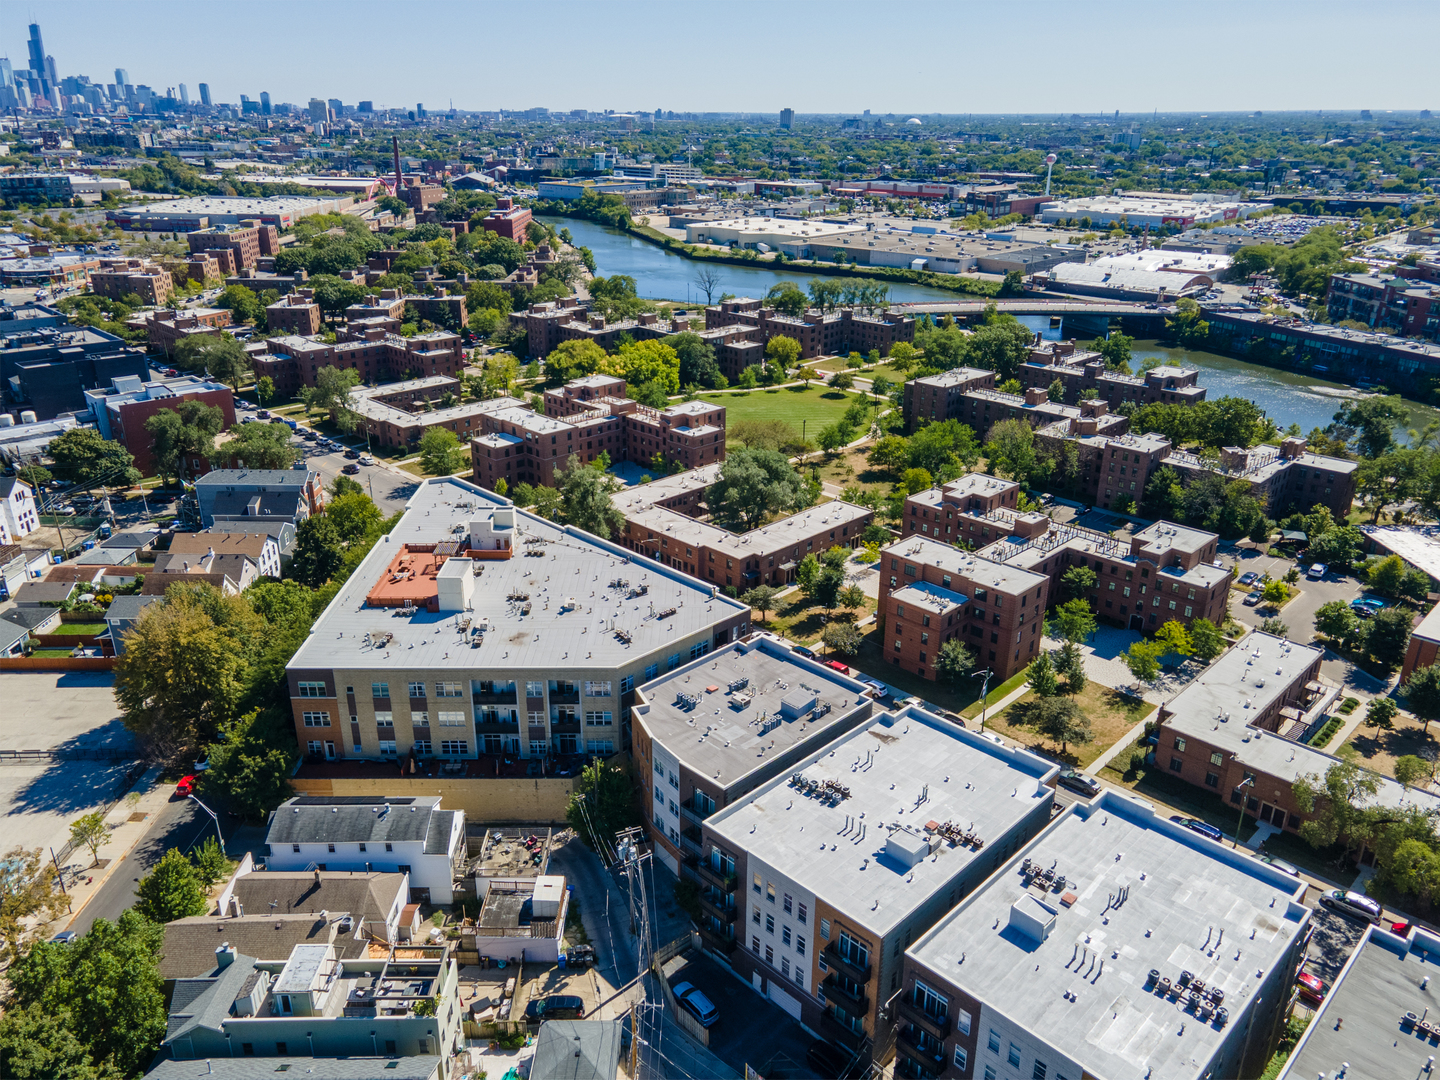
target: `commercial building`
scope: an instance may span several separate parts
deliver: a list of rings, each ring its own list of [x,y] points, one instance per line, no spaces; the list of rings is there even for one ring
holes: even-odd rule
[[[115,177],[100,177],[88,175],[63,173],[10,173],[0,177],[0,197],[12,204],[24,203],[69,202],[76,197],[92,201],[109,194],[130,193],[131,187],[128,181]]]
[[[239,225],[250,220],[279,229],[291,228],[299,219],[318,213],[339,213],[353,202],[349,197],[326,198],[303,196],[278,195],[266,197],[198,196],[126,207],[106,212],[107,221],[123,229],[138,231],[174,231],[185,232],[225,225]]]
[[[542,200],[577,201],[589,190],[598,195],[610,194],[623,196],[634,193],[645,193],[650,185],[644,180],[620,180],[584,181],[542,180],[537,183],[537,197]]]
[[[1085,250],[991,238],[981,234],[953,234],[932,232],[926,227],[916,227],[912,232],[874,230],[809,241],[804,256],[826,261],[835,261],[839,258],[860,265],[884,266],[951,274],[976,273],[1004,274],[1015,270],[1029,276],[1068,262],[1085,263]]]
[[[887,1005],[900,989],[904,951],[1050,821],[1056,766],[1024,750],[1010,748],[914,708],[871,718],[845,735],[812,751],[778,776],[702,822],[703,941],[761,993],[809,1028],[865,1062],[884,1062],[894,1030],[894,1010]]]
[[[0,259],[0,286],[8,288],[47,289],[84,287],[88,282],[90,273],[100,267],[100,259],[87,255],[47,255],[33,257]]]
[[[1292,784],[1303,775],[1322,776],[1340,759],[1308,745],[1308,740],[1323,724],[1341,689],[1319,673],[1324,650],[1254,631],[1245,637],[1160,709],[1156,765],[1175,778],[1216,794],[1247,813],[1290,833],[1298,829],[1308,815],[1295,800]],[[1378,792],[1368,801],[1380,807],[1399,808],[1402,803],[1440,811],[1440,798],[1418,786],[1407,790],[1392,779],[1380,775]]]
[[[1440,287],[1424,281],[1373,274],[1332,274],[1327,293],[1327,314],[1332,321],[1352,320],[1362,322],[1373,328],[1388,330],[1402,336],[1420,338],[1440,343]]]
[[[770,217],[738,217],[689,223],[684,226],[687,242],[761,250],[779,250],[801,257],[801,249],[808,249],[808,245],[824,240],[833,241],[842,236],[858,237],[866,232],[862,226],[837,223],[816,219],[782,219]]]
[[[398,758],[443,758],[463,775],[494,776],[501,755],[548,761],[559,755],[609,756],[627,744],[625,716],[635,684],[727,643],[748,630],[749,609],[688,576],[636,558],[618,546],[516,509],[508,501],[460,480],[442,479],[421,484],[396,528],[377,544],[341,589],[287,667],[298,739],[315,756],[395,762]]]
[[[236,423],[233,394],[229,386],[203,377],[187,376],[156,382],[143,382],[136,376],[113,379],[108,389],[86,390],[84,394],[90,417],[103,437],[121,443],[134,457],[136,467],[146,476],[153,475],[157,464],[154,452],[154,436],[146,427],[146,422],[162,410],[178,411],[183,402],[194,400],[219,409],[222,414],[222,430],[227,430]],[[200,475],[209,470],[210,462],[203,458],[194,458],[180,463],[181,471],[188,476]]]
[[[468,362],[458,335],[447,331],[434,331],[406,337],[377,326],[364,328],[356,339],[331,343],[312,337],[290,335],[268,339],[266,346],[269,352],[251,357],[256,377],[271,376],[278,394],[291,396],[302,387],[315,385],[319,369],[326,366],[357,371],[363,383],[381,383],[399,380],[441,377],[457,378]]]
[[[1149,273],[1170,273],[1191,276],[1200,275],[1208,278],[1211,284],[1219,280],[1231,267],[1233,260],[1228,255],[1188,251],[1180,251],[1157,248],[1148,248],[1143,250],[1104,256],[1095,260],[1090,266],[1107,271],[1139,271]]]
[[[524,207],[516,207],[510,197],[499,197],[496,206],[481,222],[481,227],[502,237],[522,244],[527,242],[527,228],[532,218],[531,211]]]
[[[285,801],[271,816],[266,838],[269,853],[266,866],[271,871],[358,871],[408,874],[411,902],[449,904],[454,900],[454,886],[465,863],[465,811],[441,809],[439,796],[405,797],[342,797],[298,796]]]
[[[1109,790],[1092,802],[1072,805],[1030,843],[1006,848],[1000,870],[906,951],[897,1009],[896,1074],[920,1077],[1161,1077],[1178,1080],[1258,1075],[1272,1054],[1286,1016],[1296,970],[1304,958],[1311,912],[1302,905],[1306,884],[1247,855],[1198,836],[1137,799]]]
[[[1202,295],[1213,283],[1214,279],[1204,273],[1109,269],[1093,265],[1066,263],[1047,270],[1045,283],[1049,290],[1114,300],[1128,300],[1159,303],[1172,302],[1178,299]]]
[[[403,956],[390,947],[372,946],[362,958],[342,959],[335,944],[297,944],[283,962],[263,962],[221,942],[214,950],[214,968],[203,977],[176,979],[155,1076],[193,1077],[197,1062],[206,1060],[209,1074],[225,1076],[225,1065],[262,1058],[266,1065],[228,1074],[248,1080],[290,1069],[331,1077],[404,1077],[449,1080],[453,1056],[462,1046],[458,967],[443,946],[406,946]]]
[[[128,376],[149,379],[149,363],[143,351],[129,346],[120,338],[91,327],[72,326],[9,330],[10,324],[0,324],[7,328],[0,340],[0,378],[4,378],[6,407],[17,408],[35,414],[34,420],[50,420],[65,412],[85,410],[84,390],[110,384],[114,379]]]
[[[631,712],[633,728],[632,748],[655,854],[675,873],[695,877],[703,849],[701,826],[706,819],[871,717],[874,703],[865,684],[791,651],[786,643],[768,634],[756,634],[639,686]],[[710,922],[709,930],[725,936],[720,924]]]
[[[230,529],[229,523],[238,519],[266,519],[265,526],[280,528],[283,521],[296,526],[324,507],[324,488],[320,473],[313,468],[271,470],[247,469],[214,470],[196,480],[194,485],[198,512],[203,526]]]
[[[119,301],[130,295],[138,296],[148,306],[162,306],[173,293],[174,283],[171,273],[157,264],[141,259],[104,259],[90,275],[90,287],[96,295]]]
[[[1269,208],[1263,203],[1215,201],[1213,196],[1204,195],[1167,197],[1130,197],[1118,195],[1100,195],[1045,203],[1038,209],[1037,218],[1043,224],[1073,223],[1083,226],[1087,218],[1092,227],[1119,225],[1123,227],[1155,230],[1166,227],[1182,231],[1206,223],[1238,221]]]
[[[1319,1076],[1365,1078],[1428,1076],[1433,1071],[1432,1036],[1427,1018],[1433,997],[1429,987],[1431,968],[1440,958],[1440,935],[1414,923],[1404,937],[1378,925],[1367,927],[1278,1075],[1277,1080],[1311,1080]]]

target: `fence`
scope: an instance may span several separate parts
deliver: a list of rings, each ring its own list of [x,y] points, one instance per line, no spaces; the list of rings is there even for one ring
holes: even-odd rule
[[[7,671],[106,671],[113,671],[115,664],[115,657],[8,657],[0,659],[0,673]]]
[[[700,935],[693,931],[660,947],[654,954],[653,969],[662,991],[669,1014],[681,1028],[695,1040],[708,1048],[709,1044],[709,1029],[700,1024],[698,1020],[676,1001],[662,966],[668,961],[686,952],[700,949]]]
[[[0,750],[0,763],[30,763],[97,760],[104,761],[119,761],[132,760],[137,757],[137,752],[131,748],[101,748],[41,749]]]
[[[146,769],[144,762],[135,762],[125,773],[117,783],[114,794],[104,807],[99,808],[99,812],[105,816],[123,799]],[[68,841],[58,850],[51,848],[52,859],[57,869],[62,875],[70,857],[78,847],[82,846],[72,839]],[[42,751],[12,751],[3,753],[34,754],[49,753]],[[57,758],[57,760],[80,760],[80,758]],[[0,756],[0,761],[7,760]]]

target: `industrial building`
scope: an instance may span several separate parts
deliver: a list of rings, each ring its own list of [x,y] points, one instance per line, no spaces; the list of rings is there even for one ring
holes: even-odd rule
[[[172,231],[187,232],[223,225],[237,225],[251,220],[280,229],[289,228],[302,218],[317,213],[339,213],[353,202],[349,197],[323,198],[319,197],[278,195],[266,197],[198,196],[125,207],[107,212],[106,221],[123,229],[138,231]]]
[[[1201,295],[1214,284],[1214,279],[1205,273],[1152,271],[1129,269],[1106,269],[1097,265],[1066,263],[1054,267],[1046,272],[1045,284],[1050,290],[1107,299],[1165,303]]]
[[[22,413],[33,413],[36,420],[50,420],[65,412],[83,411],[87,406],[83,391],[111,384],[113,379],[131,376],[143,380],[149,377],[149,363],[143,351],[129,346],[123,339],[89,326],[46,326],[30,329],[14,323],[0,323],[0,378],[4,379],[7,408],[20,408]]]
[[[803,256],[825,261],[842,260],[860,265],[885,266],[949,274],[978,273],[1003,274],[1016,271],[1028,276],[1068,262],[1084,263],[1087,255],[1083,250],[1047,245],[1023,243],[977,234],[950,234],[916,226],[912,232],[868,230],[862,234],[845,234],[808,241]]]
[[[1092,227],[1120,225],[1127,228],[1140,228],[1151,231],[1165,227],[1181,230],[1191,229],[1198,224],[1237,221],[1270,208],[1267,204],[1219,201],[1208,195],[1161,197],[1133,197],[1116,194],[1085,197],[1044,203],[1038,210],[1037,219],[1044,224],[1084,223],[1087,218]]]
[[[689,223],[685,224],[686,242],[726,246],[732,245],[752,250],[781,250],[798,257],[801,250],[818,241],[832,241],[844,236],[858,237],[866,231],[862,226],[815,219],[783,219],[768,217],[739,217]]]

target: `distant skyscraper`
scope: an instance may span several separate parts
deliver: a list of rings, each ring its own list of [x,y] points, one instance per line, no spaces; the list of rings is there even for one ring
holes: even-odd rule
[[[264,115],[272,115],[272,103],[270,93],[262,91],[260,96],[261,112]]]
[[[188,91],[185,83],[179,83],[179,97],[182,105],[190,105]]]
[[[123,86],[131,83],[126,69],[116,67],[115,72],[115,79],[117,86]]]
[[[422,103],[417,103],[416,112],[416,116],[421,119],[425,118],[427,114]]]
[[[0,86],[7,88],[13,88],[15,82],[13,68],[11,62],[6,58],[0,58]]]
[[[361,113],[373,113],[373,101],[365,100],[358,103],[358,111]]]
[[[794,110],[788,107],[782,109],[780,113],[780,127],[788,130],[793,128]]]
[[[209,107],[212,105],[210,88],[207,83],[202,82],[198,86],[202,105]]]
[[[322,123],[326,121],[328,117],[328,107],[325,101],[317,98],[311,98],[308,106],[308,110],[311,120],[317,123]]]
[[[29,25],[28,55],[30,68],[41,81],[42,92],[48,95],[49,85],[46,60],[40,26],[33,23]]]
[[[341,100],[332,98],[327,100],[331,118],[337,118],[342,115],[344,106]]]

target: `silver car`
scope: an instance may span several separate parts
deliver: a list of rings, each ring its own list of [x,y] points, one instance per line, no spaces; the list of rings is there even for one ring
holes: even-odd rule
[[[1319,898],[1320,903],[1327,908],[1347,916],[1376,924],[1380,922],[1382,914],[1382,907],[1378,902],[1365,895],[1352,891],[1332,890],[1322,894]]]

